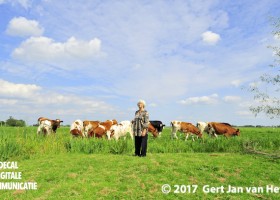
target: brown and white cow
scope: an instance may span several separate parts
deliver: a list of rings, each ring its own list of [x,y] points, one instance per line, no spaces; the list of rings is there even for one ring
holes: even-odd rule
[[[63,121],[59,119],[53,120],[52,120],[44,117],[40,117],[39,119],[38,117],[38,125],[39,125],[37,130],[37,134],[43,133],[44,135],[48,135],[52,133],[56,133],[57,127],[58,129],[60,127],[60,123],[63,122]]]
[[[210,136],[208,125],[208,122],[202,122],[201,121],[197,122],[197,125],[196,125],[200,131],[201,133],[205,132]]]
[[[131,121],[125,120],[127,121],[122,121],[118,124],[112,125],[109,131],[107,131],[107,137],[110,141],[111,138],[113,138],[117,140],[121,137],[124,137],[129,133],[132,140],[133,140],[133,136],[132,125]]]
[[[157,129],[149,122],[148,127],[148,132],[151,132],[152,134],[155,138],[159,136],[159,133]]]
[[[50,134],[52,133],[52,129],[51,122],[47,120],[45,121],[43,121],[38,127],[37,132],[38,136],[40,134],[46,135],[45,136]]]
[[[228,137],[233,136],[240,136],[240,130],[238,129],[233,128],[230,124],[226,123],[210,122],[208,123],[208,127],[210,134],[216,137],[218,136],[216,135],[223,135],[228,138]]]
[[[117,121],[115,120],[107,120],[107,121],[99,123],[99,125],[94,129],[93,130],[93,131],[89,133],[89,137],[94,137],[101,138],[106,135],[107,131],[109,131],[112,126],[117,124]]]
[[[161,134],[165,125],[165,124],[162,123],[162,121],[156,120],[151,120],[149,121],[153,127],[157,130],[158,134],[158,136],[161,136]]]
[[[78,137],[78,136],[85,137],[83,125],[83,122],[80,120],[79,119],[75,120],[71,125],[70,128],[70,132],[73,136]]]
[[[100,138],[104,136],[109,129],[110,131],[111,126],[117,124],[117,122],[114,118],[114,120],[108,120],[104,122],[96,121],[85,121],[83,122],[84,128],[84,132],[86,137],[96,137]]]
[[[172,133],[171,131],[171,136],[172,140],[174,138],[178,139],[177,134],[176,136],[177,131],[184,133],[185,133],[186,137],[185,140],[187,140],[189,135],[195,135],[200,138],[202,138],[202,134],[198,128],[192,124],[188,122],[176,121],[172,121],[171,123]],[[194,138],[191,139],[194,141]]]
[[[84,133],[85,137],[92,137],[93,131],[95,129],[99,126],[100,122],[101,121],[93,121],[85,120],[84,122],[83,120],[83,125]]]

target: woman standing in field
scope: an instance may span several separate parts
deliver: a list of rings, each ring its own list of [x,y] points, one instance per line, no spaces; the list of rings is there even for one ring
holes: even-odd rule
[[[144,100],[139,100],[137,104],[139,109],[135,113],[135,117],[133,121],[133,131],[135,138],[135,156],[145,157],[146,155],[147,147],[148,133],[149,115],[147,111],[145,110],[145,106],[146,104]]]

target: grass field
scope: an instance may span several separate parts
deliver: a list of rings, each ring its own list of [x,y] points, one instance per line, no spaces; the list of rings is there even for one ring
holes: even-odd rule
[[[280,193],[252,192],[245,192],[237,194],[217,193],[203,193],[203,186],[208,185],[215,187],[224,186],[226,189],[229,185],[243,187],[265,187],[269,185],[280,186],[279,166],[280,162],[278,157],[280,150],[280,129],[266,128],[241,128],[241,136],[228,139],[221,137],[214,139],[205,135],[203,141],[184,141],[184,137],[180,136],[178,140],[170,140],[170,129],[166,128],[161,137],[155,139],[150,136],[148,142],[148,153],[146,158],[133,157],[134,145],[131,139],[115,141],[93,139],[72,138],[69,133],[69,128],[60,127],[56,136],[44,137],[37,137],[35,127],[17,128],[0,127],[0,153],[1,161],[17,161],[19,166],[18,171],[22,172],[22,182],[33,181],[37,182],[38,189],[25,191],[17,190],[0,190],[0,199],[259,199],[279,199]],[[182,188],[189,185],[197,185],[196,193],[189,193],[183,190],[176,193],[177,184]],[[170,194],[162,194],[161,186],[168,183],[171,187]],[[4,183],[12,180],[0,180]],[[260,152],[263,154],[257,154],[253,152]],[[2,171],[12,171],[7,169]]]

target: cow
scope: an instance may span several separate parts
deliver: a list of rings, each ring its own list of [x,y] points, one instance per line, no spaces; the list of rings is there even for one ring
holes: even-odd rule
[[[196,125],[198,129],[199,129],[201,133],[206,132],[210,137],[208,126],[208,122],[200,122],[202,121],[196,123],[198,124]]]
[[[117,120],[115,119],[111,120],[105,120],[108,121],[112,122],[112,125],[114,125],[118,124]]]
[[[71,124],[70,129],[70,133],[73,135],[71,136],[79,137],[77,136],[85,137],[83,123],[81,120],[78,119],[76,120]]]
[[[99,126],[100,122],[101,121],[92,121],[86,120],[84,121],[83,122],[83,129],[85,137],[91,137],[93,136],[89,134],[93,134],[93,130],[97,128]]]
[[[121,137],[126,135],[128,132],[130,135],[132,140],[133,140],[133,136],[132,125],[131,121],[122,121],[118,124],[112,125],[110,129],[108,130],[106,134],[107,134],[107,138],[110,140],[112,138],[116,139],[117,140]]]
[[[230,124],[226,123],[210,122],[208,123],[208,127],[210,134],[211,134],[216,137],[218,136],[216,135],[223,135],[227,138],[231,136],[240,136],[240,130],[238,129],[233,128]]]
[[[47,120],[43,121],[42,121],[38,127],[37,132],[38,135],[41,133],[46,136],[47,135],[51,134],[52,130],[51,122]]]
[[[153,120],[151,121],[149,121],[154,128],[157,129],[158,135],[161,135],[163,129],[165,125],[165,123],[164,125],[161,121]]]
[[[186,137],[185,140],[187,140],[190,134],[195,135],[200,138],[202,138],[202,134],[198,128],[192,124],[188,122],[176,121],[172,121],[171,124],[172,131],[171,134],[171,138],[178,138],[176,134],[177,131],[184,133],[185,133]],[[194,141],[194,138],[191,139]]]
[[[148,125],[148,132],[151,132],[155,138],[158,137],[159,133],[157,129],[150,123]]]
[[[56,133],[57,128],[61,127],[60,126],[60,123],[63,122],[63,121],[59,119],[53,120],[43,117],[39,117],[41,118],[38,118],[38,125],[39,125],[37,130],[37,134],[39,134],[43,132],[46,135],[48,135],[52,133]]]
[[[106,135],[107,131],[109,131],[111,127],[112,126],[118,123],[117,122],[116,120],[108,120],[104,122],[100,122],[96,128],[92,129],[88,132],[88,137],[94,137],[101,138]]]

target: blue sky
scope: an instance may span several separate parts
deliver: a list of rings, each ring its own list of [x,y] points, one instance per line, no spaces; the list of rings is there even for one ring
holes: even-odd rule
[[[0,120],[5,120],[10,116],[26,120],[28,124],[35,124],[38,117],[61,118],[67,125],[77,119],[103,120],[115,118],[119,121],[132,119],[137,108],[136,104],[139,99],[145,99],[151,119],[161,120],[168,125],[171,120],[180,120],[195,123],[199,121],[221,121],[239,125],[274,125],[279,124],[279,119],[272,120],[263,115],[255,116],[249,111],[249,107],[256,104],[251,93],[244,88],[257,81],[259,76],[268,71],[274,59],[272,51],[266,46],[279,44],[279,40],[273,37],[270,17],[280,17],[280,4],[278,0],[246,1],[193,0],[171,1],[108,1],[86,0],[77,1],[29,0],[0,0],[0,111]]]

